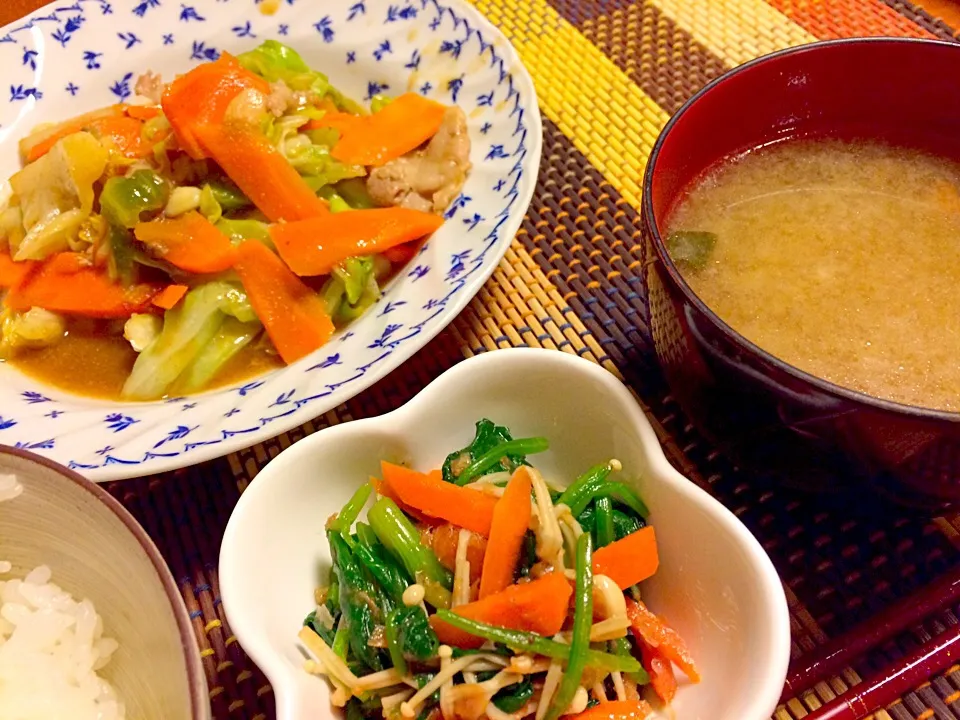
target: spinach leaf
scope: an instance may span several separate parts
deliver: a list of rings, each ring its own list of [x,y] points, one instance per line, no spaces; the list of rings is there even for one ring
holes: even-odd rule
[[[615,506],[612,513],[613,526],[616,541],[646,526],[644,519],[623,506]],[[578,521],[584,531],[596,534],[596,511],[593,502],[578,516]]]
[[[496,425],[488,419],[481,419],[476,424],[476,430],[475,437],[469,445],[457,451],[450,453],[443,464],[442,471],[444,481],[455,483],[462,470],[471,462],[480,456],[500,445],[513,440],[508,428]],[[527,464],[525,456],[519,455],[506,455],[506,463],[499,463],[479,474],[481,475],[504,471],[513,472],[517,467]]]
[[[525,677],[525,679],[519,683],[506,687],[501,690],[493,697],[492,701],[497,708],[506,713],[515,713],[522,709],[532,697],[534,692],[533,684],[529,677]]]
[[[528,530],[525,534],[522,542],[521,549],[520,563],[518,573],[518,577],[526,577],[537,560],[536,547],[536,534]]]
[[[315,609],[305,619],[303,625],[310,628],[315,632],[329,645],[333,644],[335,632],[332,628],[327,628],[317,619]]]
[[[439,640],[430,625],[427,616],[419,605],[410,607],[400,607],[392,611],[390,621],[396,628],[399,641],[404,653],[422,660],[427,659],[435,655],[439,647]]]

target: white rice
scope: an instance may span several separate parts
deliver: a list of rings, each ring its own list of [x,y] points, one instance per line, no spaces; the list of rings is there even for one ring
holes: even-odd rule
[[[23,579],[0,579],[0,719],[10,720],[122,720],[125,716],[124,707],[110,684],[98,676],[96,671],[104,667],[119,645],[114,639],[103,636],[103,621],[89,600],[78,601],[51,581],[51,568],[42,565],[30,571]],[[0,475],[0,501],[16,498],[24,490],[14,475]],[[10,562],[0,560],[0,577],[13,570]]]

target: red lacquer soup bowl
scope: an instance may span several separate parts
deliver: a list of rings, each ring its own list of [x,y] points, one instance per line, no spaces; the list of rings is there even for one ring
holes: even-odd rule
[[[657,354],[677,400],[701,431],[734,461],[764,475],[812,489],[847,490],[864,486],[902,502],[930,506],[960,499],[960,413],[937,411],[881,400],[836,385],[792,367],[742,337],[717,317],[691,290],[668,255],[661,232],[671,210],[700,176],[724,159],[775,141],[805,136],[879,140],[960,159],[960,45],[934,41],[876,38],[816,43],[776,53],[734,69],[701,90],[668,123],[654,147],[645,175],[643,210],[651,323]],[[954,320],[960,324],[959,304]]]

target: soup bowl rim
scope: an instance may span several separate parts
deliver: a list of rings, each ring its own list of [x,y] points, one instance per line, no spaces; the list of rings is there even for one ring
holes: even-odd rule
[[[72,470],[44,456],[19,448],[4,445],[0,445],[0,456],[18,458],[41,468],[51,471],[51,477],[57,477],[56,482],[69,482],[89,494],[110,513],[120,521],[144,552],[161,584],[177,626],[187,677],[191,720],[202,720],[209,717],[209,701],[207,697],[205,672],[198,653],[194,651],[196,641],[190,617],[174,578],[158,547],[129,510],[103,487]]]
[[[949,411],[904,403],[878,397],[840,385],[801,369],[785,361],[751,341],[727,323],[701,299],[683,277],[666,248],[653,207],[652,188],[660,153],[674,127],[683,119],[687,112],[705,97],[735,77],[756,67],[785,57],[819,52],[829,47],[851,45],[897,45],[904,44],[951,47],[953,52],[960,52],[960,45],[943,40],[923,38],[865,37],[861,38],[845,38],[812,42],[772,52],[751,60],[725,72],[705,85],[687,100],[667,121],[654,144],[645,169],[642,187],[642,224],[649,234],[658,257],[671,280],[684,296],[685,300],[693,305],[735,345],[780,371],[825,393],[887,412],[952,423],[960,423],[960,411]],[[749,151],[735,150],[740,153]]]

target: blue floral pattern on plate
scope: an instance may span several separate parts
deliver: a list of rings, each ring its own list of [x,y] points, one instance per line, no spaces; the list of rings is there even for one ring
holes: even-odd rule
[[[66,0],[52,4],[0,30],[0,62],[5,69],[0,88],[0,174],[7,179],[19,166],[16,142],[37,123],[65,118],[107,104],[130,100],[139,73],[151,69],[168,79],[224,52],[239,53],[271,37],[290,44],[350,96],[367,100],[376,95],[412,91],[448,104],[458,103],[468,116],[474,168],[462,192],[446,213],[447,222],[390,285],[380,303],[324,347],[294,365],[244,383],[189,398],[169,398],[161,402],[128,404],[78,397],[41,384],[0,363],[0,442],[41,453],[100,482],[155,473],[205,461],[278,434],[340,405],[401,364],[451,321],[492,273],[518,229],[533,192],[541,149],[541,123],[532,82],[511,46],[475,9],[460,0],[352,0],[334,3],[287,0]]]

